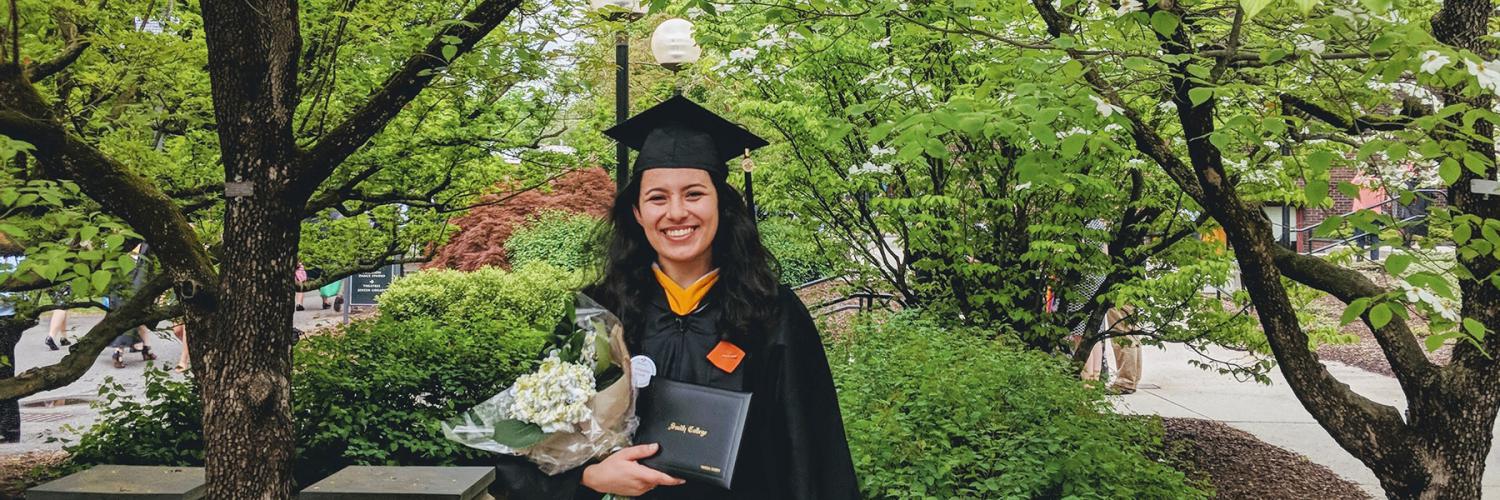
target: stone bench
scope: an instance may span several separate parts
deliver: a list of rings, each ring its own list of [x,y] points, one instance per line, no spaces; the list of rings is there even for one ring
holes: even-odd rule
[[[101,465],[28,489],[25,497],[29,500],[96,500],[105,498],[123,500],[195,500],[204,498],[206,491],[205,470],[199,467]]]
[[[495,478],[495,468],[489,467],[354,466],[350,466],[304,489],[297,498],[306,500],[493,500],[486,490]],[[27,490],[27,500],[196,500],[206,498],[205,470],[199,467],[100,465]]]
[[[491,500],[486,488],[495,480],[495,469],[491,467],[431,467],[409,466],[350,466],[302,490],[298,498],[303,500]]]

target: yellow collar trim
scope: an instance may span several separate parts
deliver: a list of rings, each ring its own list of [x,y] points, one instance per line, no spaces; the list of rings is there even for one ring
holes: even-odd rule
[[[717,282],[719,270],[715,269],[701,277],[689,286],[684,289],[662,271],[659,266],[653,264],[652,268],[658,282],[663,288],[666,293],[670,309],[679,316],[686,316],[695,310],[712,286]]]

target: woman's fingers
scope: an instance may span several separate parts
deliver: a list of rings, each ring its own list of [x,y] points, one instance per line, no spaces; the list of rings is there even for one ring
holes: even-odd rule
[[[613,455],[624,459],[634,461],[650,457],[658,451],[659,445],[655,443],[632,446],[622,449]]]

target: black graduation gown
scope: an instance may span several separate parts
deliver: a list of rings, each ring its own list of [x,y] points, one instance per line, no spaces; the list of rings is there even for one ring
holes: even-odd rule
[[[781,287],[773,315],[763,332],[751,332],[759,341],[747,342],[745,358],[733,373],[726,373],[709,363],[706,356],[719,342],[716,326],[720,313],[712,290],[701,306],[687,316],[678,316],[668,308],[664,290],[654,297],[642,321],[640,351],[654,360],[660,377],[754,394],[736,468],[732,492],[693,482],[678,486],[661,486],[639,498],[657,500],[694,499],[856,499],[859,494],[828,362],[817,330],[804,305],[789,288]],[[519,457],[505,457],[498,466],[495,491],[509,494],[511,499],[598,499],[601,495],[580,484],[582,467],[550,477]]]

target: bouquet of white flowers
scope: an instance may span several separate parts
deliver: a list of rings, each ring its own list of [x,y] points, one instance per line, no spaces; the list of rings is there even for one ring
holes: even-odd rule
[[[444,435],[449,439],[474,448],[527,457],[548,474],[557,474],[628,445],[638,423],[634,411],[636,390],[631,382],[630,359],[623,340],[623,331],[617,318],[582,293],[576,295],[571,321],[560,324],[552,339],[553,344],[535,372],[520,376],[511,387],[442,425]]]

